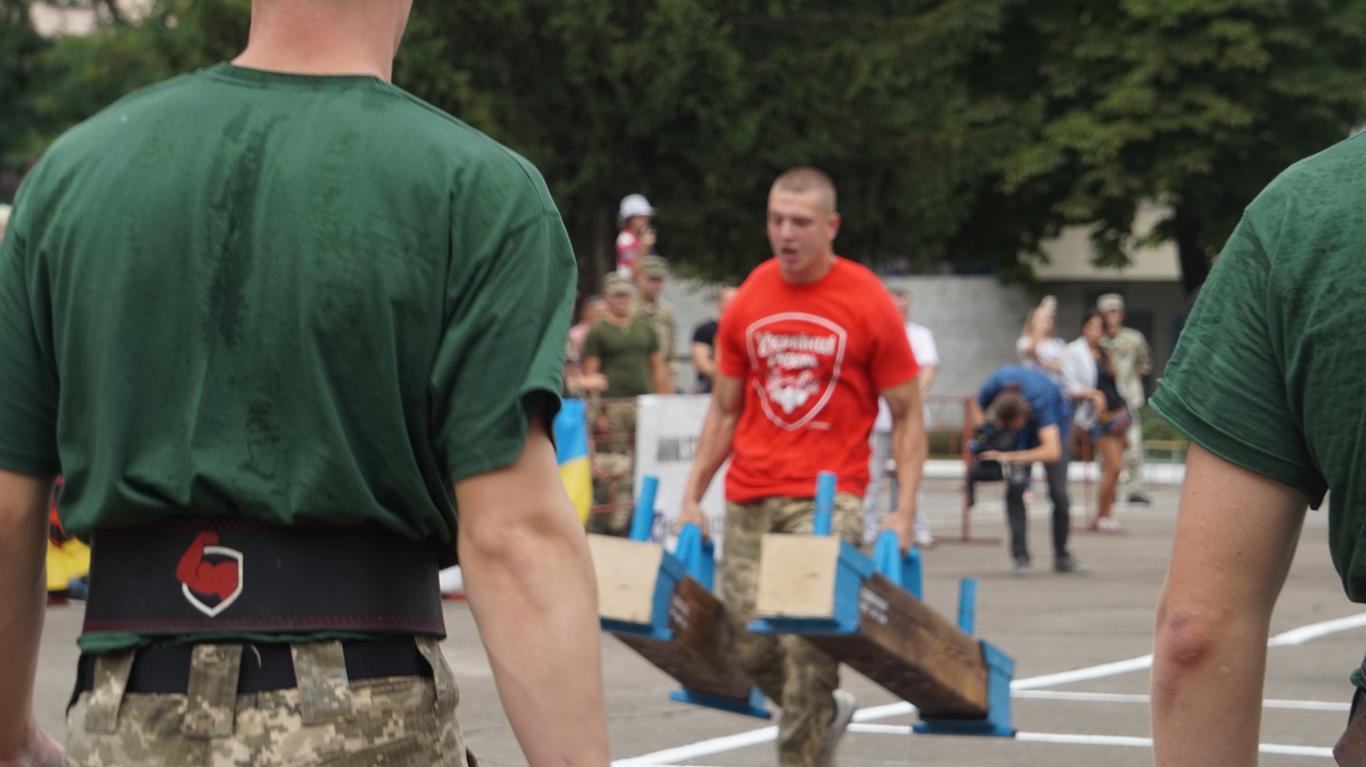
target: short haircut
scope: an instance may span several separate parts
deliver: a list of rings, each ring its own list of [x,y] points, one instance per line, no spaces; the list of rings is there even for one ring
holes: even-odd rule
[[[1030,409],[1028,401],[1023,394],[1017,384],[1007,384],[993,399],[990,405],[990,409],[993,419],[1003,424],[1007,424],[1028,416]]]
[[[814,193],[823,198],[823,202],[828,202],[828,210],[834,213],[837,209],[837,192],[833,181],[827,173],[814,167],[802,166],[787,170],[775,179],[771,191],[780,190],[795,193]]]

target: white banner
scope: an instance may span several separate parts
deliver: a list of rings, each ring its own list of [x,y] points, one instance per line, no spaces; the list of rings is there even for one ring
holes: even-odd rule
[[[657,476],[659,483],[651,540],[673,542],[674,526],[680,512],[683,496],[710,400],[708,395],[648,395],[637,398],[638,406],[636,437],[635,486],[639,490],[646,475]],[[715,475],[702,503],[711,537],[716,544],[716,556],[720,557],[725,514],[724,481],[727,466],[723,466]]]

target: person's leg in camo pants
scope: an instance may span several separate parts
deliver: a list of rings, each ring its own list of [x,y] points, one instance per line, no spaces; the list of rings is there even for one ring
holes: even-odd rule
[[[240,644],[204,644],[195,646],[186,694],[125,692],[134,652],[130,650],[98,657],[93,690],[82,693],[67,713],[68,733],[65,764],[72,767],[213,765],[217,767],[282,767],[289,765],[326,764],[330,767],[368,767],[379,764],[475,767],[477,761],[466,752],[455,713],[459,698],[458,688],[434,638],[415,639],[433,669],[433,677],[391,677],[349,682],[340,642],[301,643],[291,646],[298,687],[243,695],[236,694],[239,663],[250,662],[250,648]]]
[[[810,534],[814,524],[814,500],[810,498],[773,498],[749,505],[727,504],[722,571],[722,597],[737,634],[736,651],[740,662],[765,695],[782,708],[778,736],[778,749],[781,767],[814,767],[835,710],[832,695],[838,684],[838,663],[800,637],[755,635],[744,628],[754,616],[761,538],[766,533]],[[833,532],[856,546],[861,544],[863,504],[857,496],[840,492],[836,497]]]
[[[621,536],[629,533],[634,504],[634,447],[637,407],[634,399],[600,400],[589,422],[595,425],[595,449],[591,460],[594,496],[593,503],[600,511],[591,516],[589,522],[590,532]]]

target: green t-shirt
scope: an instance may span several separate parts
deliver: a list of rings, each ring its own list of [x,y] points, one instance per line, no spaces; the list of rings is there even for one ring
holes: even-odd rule
[[[1330,487],[1329,536],[1333,560],[1350,600],[1366,603],[1366,464],[1366,376],[1361,375],[1366,354],[1366,304],[1357,297],[1366,276],[1362,250],[1366,245],[1366,185],[1361,170],[1366,163],[1366,138],[1357,136],[1290,167],[1252,202],[1211,272],[1151,403],[1153,408],[1206,449],[1235,464],[1298,489],[1316,509]]]
[[[75,534],[185,515],[239,515],[279,524],[376,522],[412,539],[431,539],[449,563],[456,517],[452,482],[513,463],[524,446],[530,398],[541,399],[547,420],[555,414],[577,267],[564,228],[541,176],[524,158],[400,89],[369,76],[300,77],[222,65],[133,93],[62,136],[29,174],[19,193],[0,253],[0,467],[36,476],[64,473],[63,522]]]
[[[650,319],[636,313],[629,325],[619,326],[604,319],[594,324],[585,340],[583,358],[599,358],[602,372],[609,384],[603,395],[609,398],[635,397],[653,392],[650,356],[659,352],[660,347],[658,337]]]

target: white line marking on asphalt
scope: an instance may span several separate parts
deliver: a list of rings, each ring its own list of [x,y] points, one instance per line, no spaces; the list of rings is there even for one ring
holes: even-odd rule
[[[1021,732],[1016,735],[1017,740],[1027,742],[1078,745],[1097,745],[1151,748],[1153,744],[1152,738],[1117,736],[1095,735],[1079,735],[1056,733],[1041,733]],[[1259,753],[1268,754],[1332,758],[1332,749],[1325,747],[1315,747],[1265,743],[1258,746]]]
[[[1288,631],[1271,638],[1268,643],[1270,647],[1299,645],[1311,640],[1330,634],[1359,627],[1366,626],[1366,612],[1355,615],[1311,625]]]
[[[699,741],[695,743],[612,762],[611,767],[660,767],[674,760],[684,760],[738,749],[770,741],[776,738],[777,728],[772,726],[733,735]],[[1152,667],[1153,655],[1140,657],[1068,671],[1016,680],[1011,685],[1012,691],[1024,691],[1123,674]],[[1309,625],[1277,635],[1267,642],[1270,647],[1298,645],[1333,633],[1366,626],[1366,612],[1355,615]],[[902,702],[858,710],[852,720],[860,723],[907,714],[916,710],[911,703]],[[1083,739],[1064,741],[1068,743],[1092,743],[1091,739],[1101,739],[1108,745],[1138,745],[1127,741],[1142,741],[1151,747],[1151,739],[1082,735],[1052,735],[1036,733],[1019,733],[1017,739],[1029,740],[1034,737],[1058,737]],[[1270,744],[1261,744],[1258,749],[1263,753],[1310,756],[1331,756],[1331,749]]]
[[[1037,690],[1021,690],[1012,692],[1012,698],[1022,699],[1095,702],[1138,703],[1148,704],[1151,696],[1139,694],[1104,693]],[[1264,708],[1286,710],[1303,710],[1337,712],[1346,712],[1350,710],[1350,703],[1321,701],[1273,699],[1266,699],[1263,703]]]

